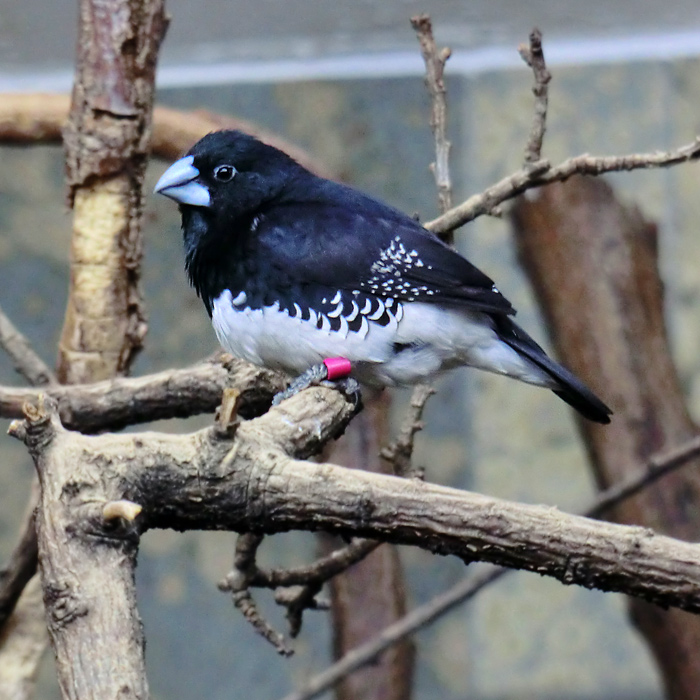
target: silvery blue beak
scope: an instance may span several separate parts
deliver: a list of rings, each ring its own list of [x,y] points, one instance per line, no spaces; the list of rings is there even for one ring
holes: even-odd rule
[[[196,180],[200,175],[199,171],[193,164],[194,156],[190,155],[182,158],[174,163],[166,170],[158,181],[154,189],[154,193],[159,193],[176,201],[181,204],[202,207],[209,207],[211,200],[208,189]]]

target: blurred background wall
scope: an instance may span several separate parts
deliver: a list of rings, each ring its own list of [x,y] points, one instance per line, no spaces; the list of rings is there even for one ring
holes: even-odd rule
[[[619,153],[671,148],[694,139],[700,128],[700,7],[692,0],[596,2],[569,0],[381,1],[243,0],[174,0],[169,5],[173,20],[162,54],[159,102],[184,109],[200,108],[246,118],[301,145],[343,179],[425,220],[436,215],[435,187],[428,167],[433,155],[421,59],[408,19],[417,12],[430,12],[438,42],[455,50],[447,67],[455,202],[519,167],[531,120],[531,76],[515,50],[535,24],[541,28],[553,80],[545,153],[553,162],[582,152]],[[416,700],[566,698],[649,700],[661,698],[660,684],[648,652],[627,620],[624,599],[571,587],[521,572],[507,578],[418,636]],[[140,603],[148,640],[147,659],[154,698],[275,698],[330,661],[328,620],[322,612],[308,616],[292,660],[283,660],[245,624],[215,585],[231,566],[232,535],[158,532],[145,536],[138,569]],[[464,369],[443,383],[430,405],[417,457],[431,480],[508,498],[577,510],[593,496],[593,485],[569,410],[547,392]],[[54,356],[66,298],[70,219],[64,204],[60,148],[1,148],[0,185],[0,304],[49,362]],[[617,191],[660,224],[668,314],[675,355],[693,413],[700,416],[700,259],[698,169],[694,166],[610,177]],[[146,348],[135,366],[136,374],[186,364],[211,352],[217,346],[206,315],[184,279],[178,214],[170,202],[148,200],[144,281],[150,324]],[[0,92],[69,91],[75,40],[77,3],[6,0],[0,6]],[[483,218],[458,233],[458,244],[516,305],[522,325],[546,341],[528,286],[516,264],[506,221]],[[32,470],[22,446],[6,438],[0,439],[0,562],[9,553],[24,504]],[[412,604],[423,602],[464,576],[462,563],[402,549]],[[289,566],[313,557],[316,546],[312,536],[284,535],[269,539],[263,549],[263,563]],[[52,700],[58,696],[48,660],[38,698]],[[208,420],[159,424],[158,429],[185,431]],[[17,382],[5,357],[0,355],[0,382]],[[273,621],[282,627],[281,615],[259,594]],[[149,172],[150,188],[166,164],[154,163]],[[397,413],[406,396],[399,393]]]

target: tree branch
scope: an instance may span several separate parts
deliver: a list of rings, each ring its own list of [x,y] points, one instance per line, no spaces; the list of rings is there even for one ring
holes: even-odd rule
[[[275,630],[271,626],[260,613],[250,591],[257,574],[256,556],[257,550],[263,539],[263,535],[252,533],[244,533],[237,539],[234,561],[234,568],[219,585],[220,590],[230,592],[235,606],[245,618],[262,637],[272,644],[277,651],[284,656],[290,656],[293,652],[286,644],[283,635]]]
[[[272,396],[286,386],[286,380],[283,376],[226,355],[219,355],[188,368],[168,370],[136,378],[122,377],[89,384],[59,385],[41,389],[6,387],[0,386],[0,418],[18,418],[22,416],[22,406],[28,402],[36,402],[40,394],[48,395],[57,402],[62,423],[68,428],[86,433],[98,432],[107,429],[116,430],[127,426],[166,418],[185,417],[213,411],[219,405],[224,387],[234,387],[241,393],[239,410],[243,416],[256,415],[269,406]]]
[[[260,634],[271,642],[280,653],[288,656],[291,652],[284,643],[281,635],[273,630],[262,620],[248,591],[251,587],[279,589],[275,595],[276,602],[286,607],[291,636],[296,637],[301,629],[303,612],[308,609],[319,609],[323,607],[315,598],[325,583],[363,559],[382,543],[357,537],[348,545],[336,550],[309,565],[286,569],[260,569],[254,559],[263,536],[253,533],[247,533],[240,536],[237,542],[233,569],[219,585],[219,589],[233,593],[235,606],[240,608],[237,598],[247,591],[246,604],[249,609],[255,609],[255,616],[243,613]]]
[[[8,560],[0,571],[0,631],[3,627],[12,613],[26,585],[37,572],[37,549],[35,515],[34,511],[38,502],[39,492],[38,484],[35,479],[25,514],[22,520],[20,537]]]
[[[32,700],[41,660],[48,645],[48,637],[44,612],[41,583],[38,575],[33,577],[25,588],[7,625],[0,630],[0,697],[4,700]]]
[[[426,70],[425,81],[431,100],[431,114],[430,123],[435,143],[436,161],[431,164],[438,191],[438,209],[443,214],[452,206],[452,186],[449,165],[449,157],[451,145],[447,138],[447,107],[446,90],[444,82],[444,67],[452,52],[448,47],[438,50],[434,39],[430,17],[425,14],[411,18],[411,23],[419,41]],[[420,472],[412,469],[412,459],[416,434],[422,429],[422,415],[428,399],[435,393],[429,384],[419,384],[412,391],[409,410],[403,420],[397,439],[382,450],[381,456],[392,464],[394,473],[401,476],[423,476]],[[450,230],[440,237],[451,245],[455,241]]]
[[[286,152],[305,167],[322,176],[333,177],[328,168],[305,151],[274,133],[263,129],[256,124],[233,116],[215,114],[205,110],[183,111],[161,106],[153,109],[152,155],[168,160],[176,160],[202,137],[212,131],[223,129],[236,129],[244,131]],[[28,145],[42,143],[62,143],[62,130],[68,116],[70,103],[68,96],[49,94],[4,94],[0,106],[0,143]]]
[[[576,174],[597,175],[605,173],[667,167],[700,159],[700,137],[693,142],[670,151],[616,156],[599,156],[581,155],[566,160],[554,167],[545,159],[530,164],[525,168],[510,175],[478,194],[474,195],[439,217],[423,225],[438,235],[458,228],[482,215],[491,213],[495,207],[507,200],[513,199],[527,190],[555,182],[563,182]]]
[[[452,187],[449,168],[449,156],[451,145],[447,137],[447,109],[446,90],[443,77],[445,65],[451,54],[450,48],[438,49],[433,36],[431,19],[427,14],[411,17],[411,24],[418,38],[426,68],[425,83],[431,98],[431,116],[430,123],[435,142],[436,159],[432,166],[438,190],[439,210],[443,213],[452,206]]]
[[[542,35],[539,29],[535,28],[531,33],[529,39],[529,46],[523,45],[519,46],[519,52],[524,61],[532,68],[535,80],[533,91],[535,98],[535,106],[530,136],[525,151],[525,164],[534,163],[540,160],[543,142],[546,129],[546,122],[548,103],[548,85],[551,79],[551,75],[546,66],[542,44]]]
[[[490,567],[475,575],[466,577],[445,592],[417,607],[395,623],[387,627],[377,636],[349,652],[335,663],[309,679],[301,689],[287,696],[282,700],[308,700],[331,688],[348,675],[368,664],[393,645],[427,627],[459,605],[469,600],[482,590],[514,571],[510,569]],[[598,517],[639,491],[649,486],[666,474],[686,464],[700,453],[700,437],[696,437],[662,455],[654,456],[645,468],[598,494],[594,500],[583,512],[586,517]]]
[[[27,339],[14,325],[0,307],[0,345],[9,355],[13,363],[15,370],[31,384],[37,386],[55,383],[56,379],[52,371],[36,353]]]
[[[562,513],[553,508],[512,503],[450,488],[332,465],[296,461],[295,457],[307,457],[345,426],[354,411],[342,396],[328,389],[317,387],[287,401],[261,417],[239,425],[230,451],[223,455],[208,430],[181,436],[155,434],[84,436],[64,430],[55,417],[51,422],[43,409],[29,411],[28,426],[35,426],[33,436],[15,422],[12,433],[24,439],[42,471],[46,461],[70,462],[81,474],[81,488],[87,488],[92,478],[108,491],[107,500],[127,499],[142,504],[141,527],[210,528],[269,533],[293,529],[326,531],[413,545],[441,554],[452,554],[468,562],[480,560],[548,575],[568,584],[629,593],[660,605],[700,612],[700,546],[657,535],[648,529],[611,524]]]

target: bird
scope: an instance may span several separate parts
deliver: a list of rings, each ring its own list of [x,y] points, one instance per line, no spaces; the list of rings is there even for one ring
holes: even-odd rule
[[[516,311],[488,276],[408,215],[352,187],[313,174],[282,151],[238,130],[221,130],[206,135],[163,173],[153,190],[177,202],[181,215],[187,277],[205,305],[222,348],[239,358],[298,377],[283,398],[316,381],[349,379],[371,387],[410,385],[425,382],[447,370],[466,365],[550,389],[587,419],[609,424],[612,411],[570,371],[554,361],[512,318]]]

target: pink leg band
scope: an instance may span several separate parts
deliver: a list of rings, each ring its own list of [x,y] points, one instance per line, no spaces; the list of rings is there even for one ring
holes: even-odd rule
[[[350,373],[352,368],[351,363],[348,359],[341,357],[334,357],[323,360],[323,364],[326,366],[328,374],[327,379],[330,380],[347,377]]]

